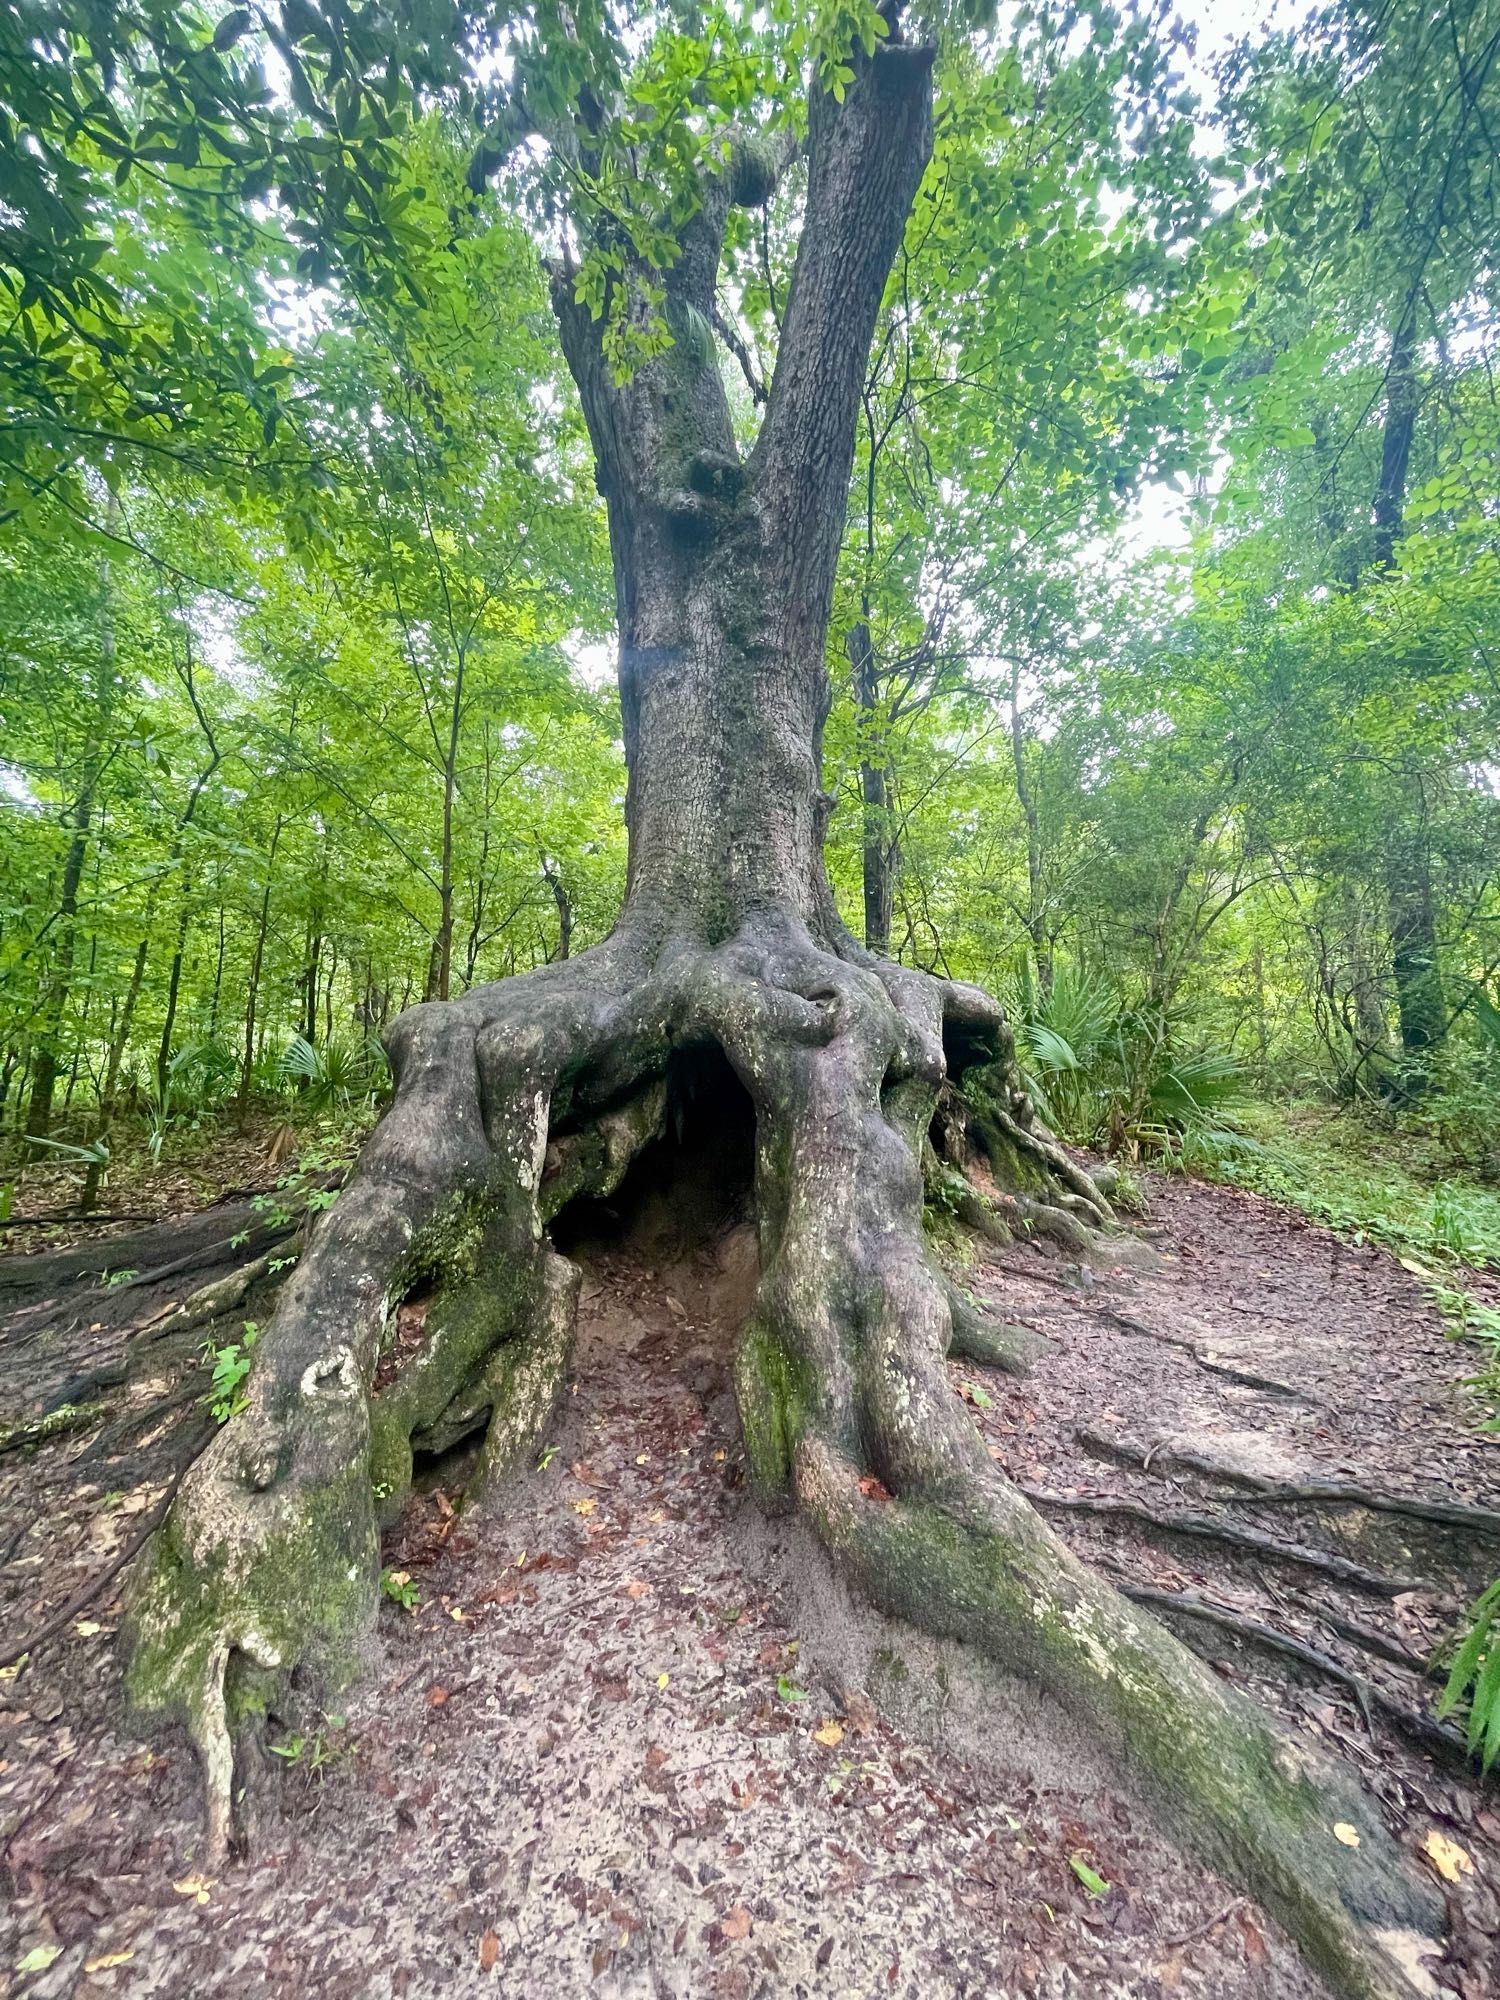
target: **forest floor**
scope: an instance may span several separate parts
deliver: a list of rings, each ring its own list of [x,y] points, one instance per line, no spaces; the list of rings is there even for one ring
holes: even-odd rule
[[[1010,1996],[1312,2000],[1321,1990],[1264,1913],[1178,1849],[1119,1777],[1101,1771],[1046,1702],[1020,1694],[988,1723],[966,1706],[959,1662],[850,1607],[796,1532],[762,1523],[745,1492],[730,1386],[730,1353],[754,1255],[743,1227],[696,1248],[630,1236],[576,1246],[587,1271],[573,1386],[544,1468],[508,1494],[464,1511],[459,1459],[431,1465],[387,1542],[386,1564],[411,1578],[417,1608],[383,1604],[381,1667],[371,1686],[284,1759],[283,1804],[246,1861],[209,1880],[197,1862],[198,1786],[186,1747],[134,1741],[120,1716],[120,1562],[209,1431],[193,1335],[159,1339],[165,1306],[271,1244],[274,1232],[241,1203],[75,1254],[0,1262],[0,1417],[70,1394],[109,1404],[94,1429],[0,1457],[0,1656],[52,1625],[0,1690],[0,1993],[95,1994],[645,1996]],[[1478,2000],[1500,1991],[1500,1803],[1434,1741],[1409,1740],[1433,1702],[1421,1661],[1500,1561],[1495,1541],[1345,1500],[1269,1498],[1253,1482],[1362,1484],[1382,1494],[1500,1507],[1500,1445],[1480,1435],[1457,1349],[1415,1279],[1384,1249],[1354,1247],[1266,1200],[1234,1190],[1153,1178],[1154,1271],[1081,1271],[1027,1246],[976,1254],[966,1281],[1057,1345],[1021,1382],[961,1363],[951,1374],[995,1456],[1081,1552],[1119,1579],[1302,1640],[1355,1680],[1338,1679],[1177,1607],[1175,1627],[1231,1678],[1354,1766],[1421,1867],[1446,1860],[1454,1947],[1434,1989]],[[1162,1525],[1186,1514],[1281,1545],[1237,1546]],[[99,1287],[101,1250],[132,1278]],[[1082,1498],[1136,1510],[1108,1515],[1061,1503]]]

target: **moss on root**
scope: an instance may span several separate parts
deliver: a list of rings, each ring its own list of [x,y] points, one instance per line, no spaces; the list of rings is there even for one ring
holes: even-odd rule
[[[1407,1872],[1365,1795],[1242,1698],[1219,1686],[1170,1634],[1101,1587],[1038,1528],[1019,1499],[987,1518],[964,1519],[941,1504],[894,1502],[863,1504],[828,1455],[815,1449],[798,1463],[798,1491],[833,1554],[880,1607],[937,1635],[962,1641],[1007,1671],[1018,1669],[1046,1685],[1097,1726],[1101,1722],[1209,1859],[1226,1867],[1289,1924],[1313,1963],[1357,2000],[1392,2000],[1411,1993],[1401,1962],[1442,1932],[1441,1902]],[[1359,1833],[1353,1848],[1335,1829],[1336,1823]]]
[[[762,1506],[773,1508],[786,1505],[791,1491],[795,1455],[806,1424],[812,1389],[791,1353],[761,1316],[753,1316],[741,1333],[736,1352],[735,1387],[751,1490]]]

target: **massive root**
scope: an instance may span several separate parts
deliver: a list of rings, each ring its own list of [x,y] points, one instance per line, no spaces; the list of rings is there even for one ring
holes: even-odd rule
[[[1411,1877],[1364,1796],[1077,1562],[992,1464],[944,1373],[950,1347],[1021,1368],[1035,1343],[968,1306],[939,1269],[921,1231],[923,1155],[951,1066],[979,1079],[979,1117],[1031,1172],[1022,1222],[1046,1205],[1076,1233],[1108,1222],[1106,1201],[1030,1121],[1012,1086],[1004,1021],[983,994],[816,943],[796,920],[761,918],[718,947],[640,942],[627,930],[581,959],[404,1016],[391,1036],[397,1098],[261,1337],[246,1411],[227,1426],[185,1481],[134,1593],[131,1686],[139,1706],[185,1721],[204,1763],[210,1844],[220,1854],[233,1839],[237,1779],[264,1719],[328,1694],[358,1672],[378,1604],[378,1530],[409,1488],[413,1448],[439,1449],[483,1425],[480,1477],[493,1480],[530,1461],[551,1416],[567,1369],[577,1272],[549,1243],[547,1223],[573,1197],[610,1192],[664,1121],[664,1080],[673,1051],[713,1044],[727,1057],[754,1105],[760,1276],[755,1308],[739,1339],[736,1382],[751,1481],[763,1504],[798,1508],[853,1584],[883,1609],[1048,1684],[1134,1765],[1205,1854],[1262,1898],[1345,1994],[1394,1996],[1414,1990],[1400,1968],[1440,1930],[1440,1905]],[[426,1315],[396,1312],[416,1292]]]

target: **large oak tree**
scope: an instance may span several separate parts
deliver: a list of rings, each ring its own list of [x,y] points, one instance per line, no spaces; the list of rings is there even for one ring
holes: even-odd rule
[[[403,1014],[389,1034],[397,1095],[261,1337],[246,1404],[186,1476],[134,1593],[132,1685],[139,1703],[185,1721],[204,1761],[212,1845],[233,1840],[237,1772],[292,1686],[329,1688],[354,1672],[378,1604],[378,1534],[409,1488],[413,1457],[482,1428],[481,1478],[522,1468],[540,1447],[567,1369],[579,1275],[548,1234],[570,1200],[613,1192],[643,1148],[673,1131],[673,1096],[688,1068],[752,1114],[759,1289],[738,1343],[735,1379],[751,1483],[765,1506],[796,1508],[853,1586],[885,1610],[1045,1683],[1137,1768],[1200,1847],[1267,1902],[1347,1994],[1396,1995],[1441,1917],[1359,1792],[1073,1558],[991,1462],[944,1372],[950,1350],[1017,1368],[1031,1360],[1024,1337],[976,1312],[944,1275],[922,1233],[923,1179],[987,1154],[1008,1218],[1086,1252],[1114,1223],[1106,1198],[1040,1126],[1020,1084],[1003,1013],[985,994],[870,954],[841,923],[825,873],[821,737],[829,701],[827,630],[867,358],[888,278],[932,147],[936,32],[857,2],[739,19],[696,9],[540,5],[515,24],[485,22],[493,84],[470,184],[477,202],[496,175],[533,213],[563,352],[580,396],[608,512],[617,601],[630,863],[625,903],[607,941],[575,958]],[[741,214],[790,197],[799,203],[797,254],[763,415],[748,449],[725,390],[718,339],[735,341],[718,294],[727,245],[745,241]],[[282,56],[310,75],[347,9],[283,8]],[[395,1307],[419,1285],[433,1297],[415,1350],[394,1346]],[[343,74],[337,86],[357,135],[361,85]]]

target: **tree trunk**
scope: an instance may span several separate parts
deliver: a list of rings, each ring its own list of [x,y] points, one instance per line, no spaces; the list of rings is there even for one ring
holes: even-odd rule
[[[56,1082],[62,1068],[60,1038],[71,983],[79,889],[86,860],[96,778],[92,762],[72,812],[72,833],[64,867],[58,915],[58,935],[49,976],[46,1004],[34,1059],[25,1130],[28,1136],[43,1138],[50,1131]]]
[[[1025,924],[1036,965],[1039,989],[1043,996],[1050,995],[1053,979],[1052,939],[1047,927],[1043,882],[1043,861],[1039,817],[1026,756],[1027,745],[1020,704],[1020,660],[1012,663],[1009,705],[1010,736],[1014,782],[1025,825],[1028,896]]]
[[[1018,1367],[1019,1348],[956,1295],[922,1235],[923,1170],[969,1189],[931,1149],[940,1102],[954,1149],[983,1146],[1008,1193],[1004,1213],[1085,1255],[1112,1218],[1094,1184],[1030,1117],[1003,1015],[984,993],[871,956],[838,920],[825,872],[821,736],[829,698],[824,651],[864,367],[885,283],[931,143],[931,51],[891,34],[871,58],[854,51],[843,99],[811,94],[803,230],[766,416],[747,460],[736,447],[709,329],[728,207],[766,200],[775,175],[758,145],[705,179],[668,269],[643,275],[663,290],[673,345],[620,384],[568,268],[554,273],[552,299],[594,447],[615,562],[629,846],[626,904],[608,941],[592,951],[403,1015],[388,1032],[396,1098],[260,1335],[246,1404],[185,1477],[133,1595],[131,1689],[139,1706],[185,1720],[204,1761],[212,1849],[230,1841],[239,1747],[298,1683],[329,1694],[354,1672],[378,1602],[379,1530],[409,1491],[414,1456],[482,1428],[481,1481],[531,1464],[564,1384],[580,1273],[552,1247],[548,1224],[577,1195],[610,1195],[644,1145],[668,1135],[680,1063],[724,1058],[754,1112],[759,1282],[734,1374],[751,1488],[766,1507],[798,1509],[853,1584],[879,1606],[1045,1681],[1168,1794],[1187,1835],[1269,1902],[1352,1997],[1402,1992],[1381,1928],[1438,1929],[1442,1905],[1407,1870],[1363,1796],[1071,1556],[990,1460],[946,1373],[950,1348]],[[394,1307],[416,1284],[435,1284],[418,1352],[391,1347]]]
[[[247,985],[243,1050],[236,1104],[238,1118],[243,1122],[247,1113],[254,1066],[258,997],[264,962],[264,954],[273,886],[274,865],[284,820],[278,813],[266,858],[266,873]]]
[[[1425,1077],[1425,1059],[1444,1037],[1448,1025],[1428,851],[1417,830],[1398,840],[1388,857],[1386,873],[1400,1039],[1409,1068],[1408,1086],[1417,1088]]]
[[[138,944],[124,1001],[112,1034],[100,1102],[101,1123],[99,1137],[107,1143],[114,1110],[121,1068],[128,1045],[147,958],[149,939],[144,936]],[[88,1167],[79,1203],[79,1212],[84,1215],[91,1212],[97,1199],[104,1167],[104,1162],[94,1161]]]
[[[860,725],[864,936],[865,946],[874,953],[889,954],[899,849],[892,828],[887,766],[879,751],[879,681],[869,623],[863,619],[850,629],[847,642]]]

